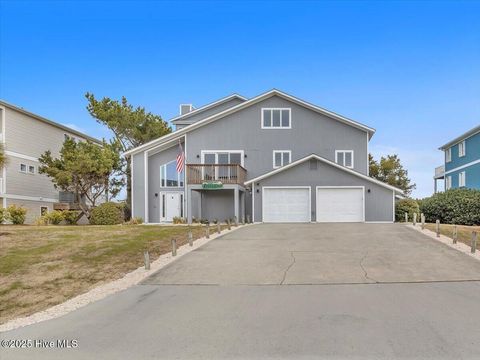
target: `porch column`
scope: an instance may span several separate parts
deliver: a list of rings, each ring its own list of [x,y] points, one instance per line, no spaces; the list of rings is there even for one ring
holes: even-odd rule
[[[187,187],[187,192],[186,190],[187,196],[187,203],[186,201],[187,209],[187,223],[190,224],[192,223],[192,207],[191,209],[192,200],[191,202],[193,190],[191,188]]]
[[[246,222],[246,191],[245,189],[242,193],[242,214],[244,222]]]
[[[241,219],[239,219],[239,190],[240,189],[236,188],[234,190],[234,214],[238,222],[240,222]]]

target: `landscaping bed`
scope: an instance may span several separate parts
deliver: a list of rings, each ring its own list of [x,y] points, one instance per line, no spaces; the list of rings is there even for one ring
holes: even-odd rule
[[[143,252],[148,249],[152,261],[162,254],[171,251],[171,239],[176,238],[178,247],[188,242],[188,226],[165,226],[123,225],[101,226],[18,226],[2,225],[0,229],[0,323],[4,323],[14,318],[29,315],[65,301],[89,290],[94,287],[120,278],[127,273],[143,265]],[[191,226],[194,239],[204,236],[204,227]],[[217,228],[212,225],[211,233]]]
[[[471,247],[472,231],[476,230],[478,234],[477,239],[477,251],[480,251],[480,226],[473,226],[457,225],[457,230],[458,236],[457,240]],[[454,225],[446,224],[440,224],[440,233],[445,236],[453,238],[453,229]],[[436,224],[432,223],[426,223],[425,228],[432,231],[436,232]]]

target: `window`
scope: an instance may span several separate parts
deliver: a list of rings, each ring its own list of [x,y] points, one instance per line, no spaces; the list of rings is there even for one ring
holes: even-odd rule
[[[445,179],[445,189],[448,190],[451,188],[452,184],[452,180],[451,176],[447,176]]]
[[[354,151],[352,150],[336,150],[335,153],[335,162],[340,165],[344,166],[348,168],[353,168],[354,166]]]
[[[261,125],[262,129],[291,129],[291,108],[262,108],[262,121]]]
[[[445,152],[445,156],[446,162],[451,162],[451,148],[448,148]]]
[[[48,207],[42,207],[44,206],[40,207],[41,216],[42,216],[46,215],[48,211]]]
[[[219,165],[236,164],[243,166],[244,153],[242,150],[228,151],[219,151],[207,150],[202,152],[202,164],[217,164]],[[210,180],[214,179],[219,180],[226,178],[234,178],[238,175],[237,173],[237,169],[235,168],[224,166],[218,167],[205,167],[203,170],[203,176],[202,174],[204,180]]]
[[[184,187],[184,171],[178,173],[176,169],[176,159],[170,162],[161,166],[160,167],[160,187]]]
[[[291,162],[291,151],[289,150],[274,150],[273,153],[273,168],[278,168],[288,164]]]
[[[466,185],[466,175],[465,171],[459,173],[459,187],[465,187]]]
[[[465,140],[458,144],[458,156],[460,157],[464,157],[466,154],[466,145]]]
[[[27,173],[27,165],[25,164],[20,164],[20,172]]]
[[[33,174],[35,174],[35,166],[29,165],[28,168],[28,173]]]

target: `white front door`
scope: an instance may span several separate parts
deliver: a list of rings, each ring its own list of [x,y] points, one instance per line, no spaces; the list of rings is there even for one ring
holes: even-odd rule
[[[160,221],[168,222],[172,222],[174,217],[183,217],[183,192],[160,192]]]
[[[295,187],[263,187],[263,196],[262,200],[263,204],[263,222],[311,222],[310,209],[311,205],[310,187]]]
[[[316,202],[316,208],[317,222],[364,222],[364,187],[317,187]]]

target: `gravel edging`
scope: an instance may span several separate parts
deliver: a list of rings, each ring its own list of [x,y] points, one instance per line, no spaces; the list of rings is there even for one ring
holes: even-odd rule
[[[444,235],[440,234],[440,237],[437,237],[435,232],[427,229],[422,230],[420,225],[414,226],[411,224],[405,225],[410,228],[420,232],[425,235],[429,236],[429,237],[442,243],[475,259],[480,261],[480,252],[479,248],[475,253],[471,254],[471,248],[467,245],[461,242],[457,242],[457,244],[453,244],[453,239]]]
[[[105,284],[96,287],[85,293],[79,295],[62,303],[28,316],[11,320],[6,323],[0,325],[0,332],[10,331],[18,328],[30,325],[43,321],[54,319],[67,314],[75,310],[113,294],[126,289],[141,282],[143,280],[184,255],[204,245],[210,241],[230,233],[240,228],[252,225],[250,224],[236,226],[229,230],[223,230],[220,234],[211,232],[209,240],[205,236],[194,241],[191,248],[188,243],[182,246],[177,249],[177,256],[173,257],[171,252],[162,255],[157,259],[151,263],[150,270],[145,270],[144,266],[138,268],[128,273],[121,278]]]

